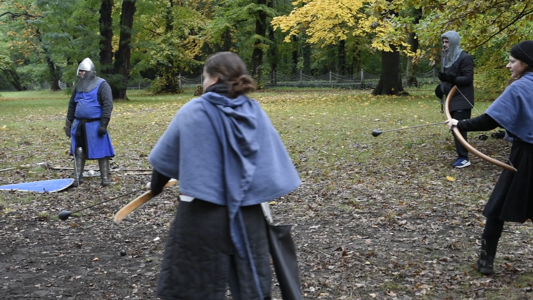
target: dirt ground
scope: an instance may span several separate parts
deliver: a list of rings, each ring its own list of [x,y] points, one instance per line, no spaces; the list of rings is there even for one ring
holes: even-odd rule
[[[322,174],[320,170],[300,170],[304,182],[298,190],[272,203],[274,218],[281,223],[293,224],[293,236],[298,252],[304,299],[529,299],[533,280],[533,254],[530,224],[510,224],[506,226],[496,264],[498,275],[483,277],[473,270],[483,221],[481,214],[484,202],[466,203],[454,195],[475,191],[488,194],[492,187],[490,178],[497,178],[498,169],[487,167],[482,178],[471,176],[479,182],[459,185],[452,192],[442,195],[442,182],[436,180],[433,185],[418,186],[415,175],[408,171],[410,162],[404,160],[398,170],[386,170],[347,164],[330,176]],[[160,264],[169,226],[175,214],[178,186],[172,187],[130,215],[118,226],[112,220],[113,213],[133,198],[124,197],[81,212],[65,221],[57,220],[57,214],[63,210],[74,210],[140,188],[150,177],[145,175],[128,176],[128,181],[115,174],[113,187],[100,188],[98,177],[89,178],[80,188],[70,188],[62,192],[46,194],[9,192],[12,198],[29,199],[23,204],[9,205],[0,209],[0,299],[154,299]],[[368,180],[360,183],[343,180],[355,172]],[[24,171],[14,170],[0,175],[22,178]],[[64,172],[50,172],[49,179],[69,176]],[[274,282],[274,299],[282,299]],[[125,249],[126,255],[119,255]]]

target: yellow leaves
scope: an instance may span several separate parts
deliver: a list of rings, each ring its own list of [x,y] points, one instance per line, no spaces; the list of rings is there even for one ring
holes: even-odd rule
[[[337,43],[339,39],[346,39],[348,33],[352,34],[361,30],[358,21],[365,18],[361,10],[364,2],[360,0],[310,0],[306,1],[296,1],[305,5],[301,6],[296,5],[289,15],[276,17],[273,20],[271,24],[276,28],[288,33],[284,41],[290,41],[290,37],[299,34],[301,29],[304,28],[308,37],[308,42],[313,43],[324,42],[328,44],[333,44]],[[356,35],[367,35],[367,31]]]
[[[455,178],[451,176],[446,176],[446,180],[450,181],[451,182],[455,181]]]

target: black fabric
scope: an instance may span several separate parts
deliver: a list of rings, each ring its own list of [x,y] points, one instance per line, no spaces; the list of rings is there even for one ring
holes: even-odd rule
[[[533,219],[533,144],[526,143],[517,139],[514,139],[511,150],[510,159],[510,164],[516,168],[517,172],[506,170],[502,172],[484,210],[483,215],[488,218],[496,218],[505,221],[518,222],[522,223],[529,219]]]
[[[230,237],[229,228],[229,219],[227,207],[210,203],[196,198],[191,202],[180,201],[175,219],[171,227],[165,250],[160,276],[157,288],[157,297],[162,299],[183,300],[224,300],[228,283],[234,300],[260,300],[255,285],[251,269],[247,260],[238,257]],[[268,299],[271,295],[271,281],[270,260],[266,225],[260,205],[254,205],[241,208],[249,241],[264,297]]]
[[[494,129],[498,127],[501,127],[492,117],[487,114],[483,114],[479,116],[471,119],[459,120],[457,126],[460,131],[486,131]]]
[[[494,218],[487,218],[486,221],[483,233],[483,237],[486,238],[494,238],[499,239],[501,236],[502,230],[503,232],[504,221]]]
[[[450,112],[452,118],[458,120],[462,120],[469,119],[471,116],[471,110],[469,109],[466,109],[462,110],[458,110]],[[469,157],[469,153],[467,149],[461,144],[459,140],[455,137],[455,133],[452,132],[454,136],[454,140],[456,148],[456,151],[459,158],[467,158]],[[462,136],[466,141],[467,139],[467,132],[468,131],[459,129],[460,132]]]
[[[527,64],[530,68],[533,67],[533,40],[528,40],[520,43],[512,47],[510,53],[511,56]]]
[[[458,90],[455,93],[451,99],[449,109],[452,111],[464,109],[472,109],[474,105],[474,88],[473,84],[474,76],[474,62],[472,56],[463,51],[455,63],[451,67],[444,70],[449,78],[454,78],[454,85],[456,85]],[[453,86],[453,84],[449,82],[443,82],[439,85],[442,90],[443,94],[447,95]],[[438,97],[442,99],[442,96]]]
[[[502,221],[509,221],[522,223],[529,219],[533,219],[533,144],[526,143],[522,141],[510,134],[510,136],[514,138],[509,159],[511,165],[517,169],[517,172],[506,170],[502,172],[485,208],[483,214],[489,219],[498,219]],[[458,122],[458,128],[469,131],[492,130],[500,125],[489,116],[485,114],[472,119]]]
[[[171,178],[164,175],[158,172],[154,169],[153,169],[150,187],[151,191],[154,196],[154,197],[161,193],[163,191],[164,187],[168,182]]]
[[[77,147],[82,147],[80,148],[84,149],[84,152],[87,153],[87,142],[85,126],[86,121],[80,121],[80,123],[77,128],[77,130],[75,134],[76,143]]]
[[[267,225],[268,231],[269,245],[270,253],[272,257],[276,274],[282,295],[283,300],[302,300],[303,298],[300,288],[301,285],[299,275],[299,271],[296,253],[293,241],[290,233],[291,225]]]
[[[442,99],[444,95],[444,93],[440,84],[436,86],[435,90],[435,94],[438,98],[442,100]]]
[[[225,84],[218,83],[210,86],[204,91],[204,93],[211,92],[212,92],[228,97],[228,92],[227,85]]]
[[[443,82],[447,82],[453,84],[455,83],[456,75],[452,74],[450,74],[443,72],[439,72],[438,78]]]

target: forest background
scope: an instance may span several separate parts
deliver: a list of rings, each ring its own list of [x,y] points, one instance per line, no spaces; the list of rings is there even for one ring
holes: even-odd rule
[[[118,226],[109,221],[121,203],[116,201],[72,215],[70,222],[60,222],[55,215],[65,209],[75,210],[144,187],[151,173],[129,173],[150,169],[146,156],[179,108],[191,98],[192,90],[179,90],[179,76],[192,77],[201,73],[203,62],[212,52],[235,51],[244,59],[260,87],[268,85],[275,74],[323,74],[329,71],[349,75],[362,69],[383,75],[373,91],[375,95],[405,94],[403,84],[416,85],[417,74],[440,68],[440,34],[455,29],[462,37],[462,47],[474,56],[476,64],[475,89],[491,90],[495,93],[476,93],[476,108],[483,112],[507,82],[509,74],[505,67],[511,45],[532,37],[533,1],[334,0],[290,1],[131,0],[127,1],[98,0],[0,1],[0,146],[1,181],[7,183],[70,177],[72,165],[62,128],[67,96],[60,91],[59,82],[74,83],[76,67],[86,56],[94,60],[99,75],[111,83],[115,99],[129,99],[115,102],[111,130],[118,155],[113,162],[113,186],[101,190],[98,178],[90,178],[79,188],[55,194],[26,194],[11,192],[0,195],[0,265],[1,299],[56,298],[99,299],[153,299],[168,227],[175,214],[176,189],[165,192]],[[474,267],[484,219],[481,212],[501,170],[474,157],[472,168],[454,170],[448,164],[455,156],[454,145],[446,126],[428,126],[412,135],[406,129],[374,138],[371,130],[413,126],[444,120],[432,91],[412,88],[408,97],[382,97],[355,90],[267,91],[253,94],[269,115],[289,151],[304,183],[293,193],[270,204],[280,223],[292,224],[305,299],[532,299],[533,286],[533,227],[529,224],[507,224],[496,263],[497,276],[481,277]],[[509,144],[478,133],[469,135],[475,147],[504,161]],[[126,87],[149,80],[151,91],[130,91]],[[3,92],[43,89],[43,81],[52,91]],[[120,249],[127,250],[127,256],[119,256]],[[86,166],[94,172],[97,165]]]
[[[81,1],[49,0],[25,0],[9,1],[0,0],[0,90],[30,90],[44,87],[59,91],[59,82],[71,83],[75,81],[76,66],[86,57],[90,57],[95,63],[99,75],[111,83],[114,99],[127,99],[127,85],[149,81],[153,93],[180,93],[179,76],[193,76],[201,74],[203,62],[210,54],[220,51],[232,51],[238,53],[246,62],[252,75],[262,88],[276,78],[275,74],[321,74],[333,71],[342,75],[354,74],[364,69],[381,75],[379,82],[374,88],[373,95],[396,95],[405,93],[401,77],[408,86],[417,85],[416,74],[440,67],[440,35],[449,30],[460,32],[462,48],[474,56],[476,64],[475,88],[501,90],[509,76],[505,66],[509,49],[513,44],[532,36],[533,1],[385,0],[252,0],[93,0]]]

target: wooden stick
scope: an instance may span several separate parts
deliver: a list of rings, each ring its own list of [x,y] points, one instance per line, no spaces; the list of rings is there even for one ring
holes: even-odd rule
[[[119,210],[115,215],[114,218],[115,223],[120,223],[128,214],[132,212],[140,206],[148,201],[153,198],[153,193],[149,190],[130,202]],[[165,187],[169,187],[174,185],[178,182],[177,181],[176,179],[171,179],[165,186]]]

